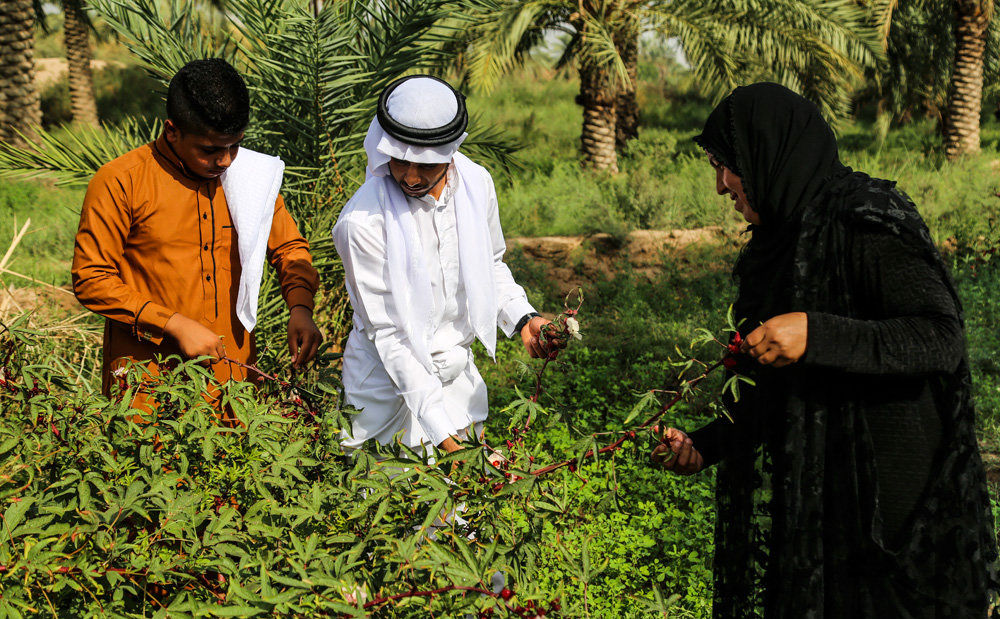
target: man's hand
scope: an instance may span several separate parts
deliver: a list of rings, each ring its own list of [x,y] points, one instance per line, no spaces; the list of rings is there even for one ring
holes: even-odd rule
[[[550,352],[558,353],[559,349],[554,342],[550,341],[544,346],[541,341],[541,327],[552,322],[540,316],[537,316],[530,319],[528,323],[522,328],[521,333],[522,341],[531,358],[544,358],[548,356]]]
[[[782,367],[796,362],[806,353],[808,324],[807,315],[804,311],[778,315],[768,320],[747,335],[742,344],[741,351],[751,355],[761,364]]]
[[[661,435],[658,427],[653,427],[654,433],[659,436],[661,443],[655,447],[651,455],[653,461],[659,463],[666,469],[681,475],[691,475],[700,471],[704,468],[704,458],[693,445],[693,441],[683,432],[674,428],[669,428]]]
[[[320,331],[313,320],[311,310],[304,306],[298,305],[290,309],[290,316],[287,329],[288,344],[292,362],[295,368],[299,368],[306,364],[312,359],[323,339]]]
[[[225,350],[223,338],[212,331],[206,326],[179,313],[175,313],[168,320],[164,327],[164,332],[176,341],[182,354],[189,359],[207,355],[217,360],[225,356]]]

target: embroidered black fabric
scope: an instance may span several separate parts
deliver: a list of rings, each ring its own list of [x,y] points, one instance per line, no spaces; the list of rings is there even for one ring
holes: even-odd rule
[[[964,349],[961,304],[928,231],[912,202],[889,182],[855,172],[839,163],[834,136],[814,105],[777,84],[758,84],[737,89],[722,102],[696,141],[717,158],[735,157],[750,204],[762,216],[734,269],[740,287],[735,309],[744,335],[766,319],[792,310],[810,315],[810,348],[803,362],[781,369],[753,369],[757,382],[732,409],[735,423],[718,421],[691,435],[697,448],[718,459],[714,615],[721,618],[756,617],[977,617],[985,617],[997,549],[984,471],[976,440],[970,373]],[[907,317],[882,315],[890,310],[870,280],[888,267],[864,263],[873,259],[899,261],[943,301],[920,323],[891,322]],[[931,461],[909,472],[913,483],[882,489],[922,460],[887,458],[894,432],[901,441],[926,441],[923,452]],[[913,424],[894,428],[883,423],[891,411],[932,413]],[[920,324],[939,325],[941,333],[913,333],[912,345],[906,346],[904,334]],[[873,351],[894,348],[897,357],[872,359]],[[923,341],[938,334],[946,340],[939,350]],[[952,359],[926,362],[922,355],[939,355]],[[855,346],[835,344],[846,338]]]

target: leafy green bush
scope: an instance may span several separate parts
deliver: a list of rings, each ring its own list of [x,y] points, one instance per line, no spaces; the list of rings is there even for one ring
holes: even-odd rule
[[[705,482],[677,483],[643,465],[650,446],[642,436],[610,456],[585,463],[576,474],[564,468],[538,478],[523,470],[579,453],[579,439],[559,425],[559,415],[519,397],[516,407],[534,406],[540,421],[504,449],[513,464],[493,468],[481,447],[431,460],[414,452],[381,453],[373,446],[348,458],[341,454],[338,439],[345,420],[337,405],[336,372],[324,367],[294,390],[235,383],[221,387],[221,403],[240,423],[235,428],[223,425],[204,395],[210,374],[194,360],[153,379],[136,365],[120,378],[121,388],[111,399],[87,395],[40,353],[45,346],[17,323],[0,335],[0,495],[5,503],[0,550],[0,608],[13,616],[52,611],[60,615],[107,614],[117,616],[186,613],[221,616],[268,614],[311,616],[318,613],[360,615],[391,604],[395,616],[451,615],[534,606],[553,616],[638,616],[668,609],[676,600],[663,594],[682,584],[683,608],[704,610],[711,510]],[[158,404],[153,412],[140,412],[129,405],[137,388],[149,393]],[[502,571],[512,598],[496,595],[494,577]],[[617,543],[617,535],[635,542],[630,548]],[[622,474],[637,481],[617,485]]]

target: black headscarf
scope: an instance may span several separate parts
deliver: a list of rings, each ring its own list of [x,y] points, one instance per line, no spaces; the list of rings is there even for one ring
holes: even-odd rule
[[[951,454],[937,464],[904,546],[890,550],[882,538],[871,437],[864,420],[865,404],[845,382],[851,379],[795,365],[782,370],[760,369],[756,387],[743,404],[751,413],[741,420],[718,470],[714,613],[716,617],[749,617],[762,607],[768,617],[909,616],[921,605],[930,605],[954,617],[965,617],[981,600],[989,579],[987,564],[997,558],[990,506],[976,440],[969,367],[966,361],[943,381],[941,412],[944,428],[942,453]],[[890,183],[854,171],[840,163],[834,134],[814,105],[781,85],[762,83],[736,89],[715,108],[696,142],[741,178],[748,202],[761,216],[733,271],[740,283],[735,309],[744,335],[769,318],[790,311],[819,311],[849,317],[858,316],[858,304],[848,278],[849,240],[861,230],[893,235],[919,251],[949,285],[956,307],[962,308],[947,271],[914,205]],[[856,591],[829,591],[835,565],[865,572]],[[831,593],[851,598],[830,604]]]
[[[778,84],[761,83],[735,89],[712,112],[701,135],[693,139],[740,178],[749,204],[760,216],[761,224],[750,227],[752,239],[740,257],[734,272],[741,282],[740,293],[735,310],[751,329],[764,320],[787,310],[787,292],[791,284],[792,255],[803,212],[808,204],[834,176],[846,174],[849,170],[840,163],[835,136],[815,105]]]

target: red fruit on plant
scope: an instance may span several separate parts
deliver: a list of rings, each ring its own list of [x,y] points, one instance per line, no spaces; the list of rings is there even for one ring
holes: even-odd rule
[[[736,368],[739,363],[737,358],[731,355],[728,355],[722,359],[722,363],[725,368],[732,370]]]
[[[513,597],[513,593],[510,589],[505,587],[501,591],[499,595],[502,599],[506,601]]]
[[[740,353],[743,340],[740,334],[737,331],[733,336],[728,346],[727,345],[727,349],[731,354],[735,354]]]
[[[575,472],[576,470],[576,465],[572,463],[571,462],[568,466],[570,472]]]

